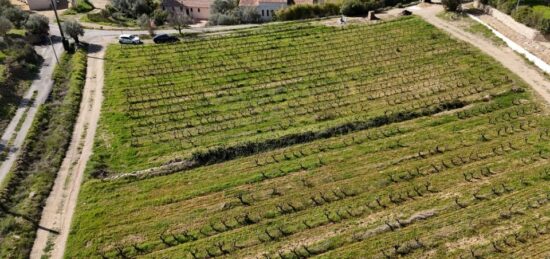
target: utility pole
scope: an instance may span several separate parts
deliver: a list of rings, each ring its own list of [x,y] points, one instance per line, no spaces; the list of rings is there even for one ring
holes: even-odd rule
[[[62,42],[64,49],[68,51],[69,49],[69,47],[68,42],[64,36],[64,35],[61,24],[59,20],[58,14],[57,11],[57,6],[55,2],[57,0],[51,0],[51,2],[54,12],[59,29],[62,40]]]
[[[55,48],[51,39],[51,35],[49,35],[48,38],[49,40],[54,54],[57,64],[59,64],[59,61]]]

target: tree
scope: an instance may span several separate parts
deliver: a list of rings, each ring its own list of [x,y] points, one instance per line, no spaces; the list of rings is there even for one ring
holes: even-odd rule
[[[188,28],[190,24],[192,24],[193,21],[191,17],[182,13],[176,12],[169,16],[168,21],[171,26],[178,30],[179,33],[182,34],[181,30],[184,28]]]
[[[213,14],[227,14],[231,11],[238,7],[238,2],[233,0],[215,0],[212,4],[210,8],[210,13]]]
[[[446,11],[455,12],[459,10],[461,5],[461,0],[442,0],[442,3]]]
[[[29,16],[28,13],[18,8],[14,7],[9,7],[2,11],[1,15],[5,17],[12,22],[12,23],[15,27],[20,28],[22,27]]]
[[[49,31],[49,22],[48,18],[42,15],[38,14],[33,14],[31,15],[30,15],[26,23],[25,22],[25,27],[30,34],[33,35],[41,36],[43,35],[47,35]]]
[[[0,17],[0,34],[1,36],[5,36],[7,32],[8,32],[13,28],[13,24],[7,19],[3,17]]]
[[[84,35],[84,31],[81,25],[76,20],[72,19],[71,20],[65,21],[62,26],[65,33],[66,33],[72,38],[75,40],[76,44],[79,44],[79,36],[83,36]]]
[[[154,28],[151,22],[151,21],[150,17],[146,14],[142,14],[137,20],[138,25],[143,29],[147,30],[152,37],[154,34]]]
[[[160,26],[164,25],[168,17],[168,12],[165,11],[160,9],[156,9],[153,13],[153,18],[155,25]]]
[[[143,14],[151,14],[158,5],[152,0],[111,0],[111,6],[120,12],[121,12],[130,17],[135,17],[133,18],[139,17]]]
[[[237,11],[237,15],[239,18],[241,23],[260,23],[261,21],[261,16],[257,8],[253,7],[245,6],[243,7],[239,7]]]

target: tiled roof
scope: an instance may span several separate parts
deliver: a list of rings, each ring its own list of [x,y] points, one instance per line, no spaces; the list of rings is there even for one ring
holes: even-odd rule
[[[264,3],[275,3],[286,4],[287,2],[287,0],[240,0],[239,5],[240,6],[257,6]]]
[[[258,0],[240,0],[239,2],[239,6],[258,6]]]
[[[180,3],[187,7],[210,7],[213,2],[213,0],[176,0]]]
[[[296,5],[301,4],[314,4],[314,0],[294,0],[294,2]]]

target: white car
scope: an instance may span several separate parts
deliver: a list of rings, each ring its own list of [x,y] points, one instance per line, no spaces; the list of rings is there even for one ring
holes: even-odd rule
[[[127,34],[123,34],[119,36],[119,43],[122,44],[140,44],[141,42],[140,38],[138,36],[134,35]]]

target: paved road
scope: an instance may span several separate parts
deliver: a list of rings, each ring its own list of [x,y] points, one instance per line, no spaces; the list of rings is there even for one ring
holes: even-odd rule
[[[14,116],[5,130],[0,140],[0,144],[5,147],[10,149],[7,157],[0,166],[0,184],[11,169],[15,162],[36,114],[38,107],[45,102],[52,88],[53,83],[52,78],[52,74],[55,67],[56,61],[52,47],[48,46],[38,46],[34,49],[44,58],[44,62],[41,68],[37,79],[33,81],[28,91],[24,94],[23,99]],[[54,46],[58,55],[62,53],[63,49],[61,43],[56,43]],[[29,107],[30,101],[36,92],[35,100]],[[21,120],[24,120],[19,128],[17,127]],[[12,143],[9,142],[15,137]]]

